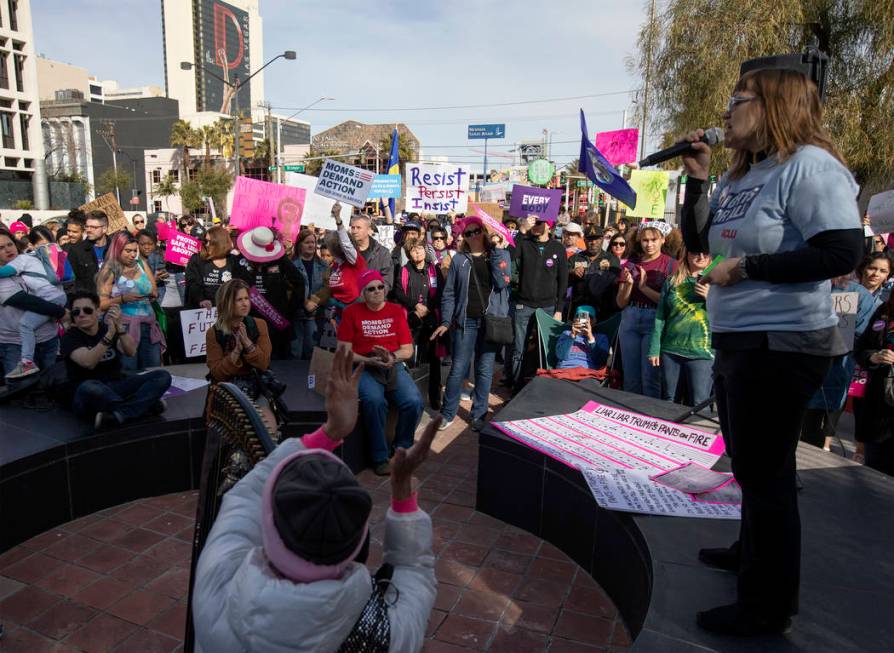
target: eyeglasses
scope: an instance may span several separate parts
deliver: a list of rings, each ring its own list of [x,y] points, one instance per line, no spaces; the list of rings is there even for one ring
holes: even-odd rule
[[[475,228],[477,229],[474,229],[463,232],[463,236],[467,238],[477,236],[483,233],[483,230],[479,228]]]
[[[616,241],[611,243],[611,247],[626,247],[626,242],[622,241]]]
[[[433,236],[432,237],[432,241],[438,241],[438,240],[442,241],[446,241],[446,236],[439,235],[435,235]]]
[[[135,225],[140,224],[145,224],[145,221],[143,220],[134,220],[133,222]]]
[[[727,106],[727,112],[731,114],[737,105],[742,104],[753,101],[758,99],[758,96],[752,96],[748,97],[742,96],[734,96],[729,99]]]
[[[385,287],[385,286],[380,284],[375,286],[370,286],[364,289],[364,292],[375,292],[384,291]]]
[[[83,313],[86,316],[92,315],[94,313],[95,309],[91,307],[84,307],[82,308],[75,308],[70,311],[72,317],[77,317]]]

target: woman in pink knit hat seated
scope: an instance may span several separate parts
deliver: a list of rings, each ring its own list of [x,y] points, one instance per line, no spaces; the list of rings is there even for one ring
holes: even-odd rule
[[[410,450],[398,449],[392,461],[392,503],[385,517],[384,563],[373,579],[364,564],[369,547],[371,497],[340,459],[331,453],[353,429],[358,413],[358,389],[363,365],[352,372],[352,355],[342,347],[336,354],[327,387],[327,423],[312,434],[286,440],[227,493],[197,565],[192,604],[196,636],[194,649],[201,653],[255,651],[269,653],[359,651],[413,652],[421,649],[436,592],[431,518],[418,508],[411,476],[427,455],[439,421],[433,421]]]

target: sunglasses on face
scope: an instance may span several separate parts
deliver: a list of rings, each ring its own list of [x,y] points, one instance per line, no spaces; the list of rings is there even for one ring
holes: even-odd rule
[[[432,236],[432,240],[435,241],[439,240],[444,241],[446,241],[446,237],[441,235],[434,235],[436,236]]]
[[[626,243],[622,241],[611,242],[611,247],[626,247]]]
[[[378,285],[374,286],[371,286],[364,289],[364,292],[375,292],[384,291],[385,287],[384,285]]]
[[[464,232],[463,235],[464,237],[468,238],[472,237],[477,236],[483,233],[482,229],[478,228],[470,230]]]
[[[82,307],[80,308],[75,308],[70,311],[72,317],[77,317],[82,314],[86,316],[92,315],[95,311],[95,309],[91,307]]]
[[[145,224],[145,221],[143,220],[135,220],[134,223],[136,225],[140,225]]]

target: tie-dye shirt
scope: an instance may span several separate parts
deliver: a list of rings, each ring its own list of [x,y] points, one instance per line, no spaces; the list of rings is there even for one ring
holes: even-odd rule
[[[696,294],[695,289],[696,276],[692,276],[674,287],[669,279],[664,283],[656,310],[655,323],[648,355],[655,358],[662,353],[669,353],[692,359],[713,359],[714,355],[711,346],[711,333],[706,306],[705,299]]]

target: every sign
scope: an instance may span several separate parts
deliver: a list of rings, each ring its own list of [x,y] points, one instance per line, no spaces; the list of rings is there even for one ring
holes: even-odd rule
[[[357,207],[362,207],[369,196],[375,174],[370,171],[338,162],[328,158],[323,165],[314,193]]]
[[[509,214],[514,217],[523,218],[533,214],[543,221],[555,222],[558,216],[562,195],[562,189],[548,189],[519,185],[513,185]]]
[[[406,210],[412,212],[418,212],[442,214],[451,212],[458,213],[466,213],[468,208],[468,196],[469,174],[464,167],[444,164],[406,163],[405,168],[407,187]]]

